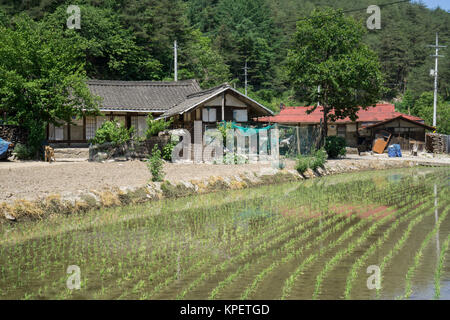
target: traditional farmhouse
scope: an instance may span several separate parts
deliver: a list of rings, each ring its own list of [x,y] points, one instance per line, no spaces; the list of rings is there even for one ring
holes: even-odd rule
[[[203,91],[195,80],[188,80],[173,82],[141,81],[119,81],[89,80],[88,86],[93,95],[100,96],[102,100],[100,108],[101,116],[91,117],[87,116],[80,119],[74,119],[75,125],[64,125],[60,127],[48,125],[48,139],[50,143],[57,144],[84,145],[88,143],[89,139],[93,138],[97,129],[106,121],[115,119],[121,122],[128,128],[133,126],[139,136],[143,136],[147,130],[146,118],[148,114],[152,114],[155,118],[174,118],[173,127],[193,130],[194,121],[202,121],[203,130],[212,127],[216,128],[217,122],[224,120],[247,124],[254,118],[273,115],[272,111],[226,84]]]
[[[395,106],[391,104],[379,104],[366,110],[360,109],[357,114],[358,118],[355,122],[348,118],[340,119],[333,123],[328,123],[328,135],[337,135],[345,138],[348,146],[355,147],[362,144],[370,144],[375,138],[379,132],[383,130],[388,132],[393,135],[392,143],[397,143],[401,144],[402,148],[408,150],[411,144],[417,142],[421,144],[425,141],[425,130],[434,130],[434,128],[424,124],[424,120],[417,117],[400,113],[395,111]],[[307,111],[312,107],[284,107],[278,115],[258,118],[258,121],[263,122],[300,126],[319,126],[323,120],[323,108],[319,106],[312,113],[308,114]]]

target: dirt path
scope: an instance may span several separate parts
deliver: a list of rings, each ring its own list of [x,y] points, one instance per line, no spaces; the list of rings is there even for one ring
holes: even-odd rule
[[[4,201],[10,202],[14,199],[34,199],[54,194],[84,193],[93,189],[98,191],[115,187],[140,187],[145,185],[151,177],[145,162],[137,161],[97,163],[84,161],[80,162],[62,162],[50,163],[32,161],[22,162],[0,162],[0,203]],[[168,181],[186,181],[207,179],[211,176],[231,177],[248,172],[261,173],[265,171],[273,171],[270,164],[217,165],[209,164],[179,164],[165,163],[164,170]],[[434,162],[444,164],[450,164],[450,157],[446,156],[441,158],[422,158],[416,157],[390,158],[379,156],[366,156],[348,155],[347,159],[335,160],[330,160],[326,163],[332,167],[357,167],[361,164],[372,161],[393,162],[408,160]],[[295,161],[286,161],[286,169],[294,169]]]
[[[96,163],[90,162],[57,162],[52,164],[41,162],[0,162],[0,202],[9,201],[15,198],[26,199],[32,199],[53,194],[60,194],[83,191],[108,189],[114,187],[136,187],[145,185],[151,177],[145,163],[140,161],[129,161],[125,162]],[[166,163],[164,167],[166,174],[166,179],[170,181],[189,180],[199,180],[214,176],[230,177],[245,172],[259,172],[266,169],[270,169],[270,165],[256,164],[232,165],[186,164],[178,164]],[[293,168],[293,163],[289,163],[289,167]]]

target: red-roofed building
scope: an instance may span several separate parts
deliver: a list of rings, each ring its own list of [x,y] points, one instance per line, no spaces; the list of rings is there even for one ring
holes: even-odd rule
[[[386,130],[393,134],[393,136],[403,139],[412,140],[425,141],[425,130],[433,130],[433,128],[424,124],[424,120],[418,117],[408,115],[395,111],[395,106],[391,104],[378,104],[374,107],[370,107],[366,110],[360,109],[357,114],[357,120],[353,122],[350,118],[340,119],[335,122],[328,124],[328,135],[337,135],[346,138],[348,146],[355,146],[364,143],[365,140],[371,142],[379,130]],[[307,111],[312,109],[312,107],[284,107],[278,115],[257,118],[258,122],[277,123],[286,125],[305,126],[318,126],[323,120],[323,108],[320,106],[308,115]]]

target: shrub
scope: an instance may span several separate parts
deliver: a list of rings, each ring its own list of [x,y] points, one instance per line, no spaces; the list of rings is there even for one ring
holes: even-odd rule
[[[112,143],[115,145],[119,145],[124,143],[130,140],[134,132],[134,127],[128,129],[122,126],[119,122],[115,121],[106,121],[96,132],[94,138],[90,140],[91,143],[98,145],[106,143]]]
[[[320,149],[313,152],[313,158],[310,165],[311,169],[315,170],[320,167],[324,167],[323,166],[325,163],[327,158],[327,154],[325,150],[324,149]]]
[[[343,137],[335,136],[328,136],[325,141],[325,145],[324,147],[327,153],[329,158],[337,158],[340,156],[345,156],[346,152],[346,142],[344,138]]]
[[[297,161],[296,165],[295,167],[298,172],[302,174],[303,173],[309,168],[310,157],[301,155],[299,155]]]
[[[225,122],[223,121],[217,124],[217,128],[221,134],[223,139],[223,143],[225,147],[226,145],[226,135],[228,130],[232,130],[233,126],[232,125],[232,121]]]
[[[315,170],[320,167],[321,167],[325,164],[327,156],[327,154],[324,149],[321,149],[314,151],[309,155],[305,156],[303,155],[299,155],[297,159],[297,162],[295,167],[296,169],[299,173],[303,173],[309,168],[313,169],[311,170]]]
[[[18,158],[20,160],[28,160],[34,158],[35,154],[34,148],[29,147],[23,144],[18,143],[15,147],[13,153],[17,159]]]
[[[163,167],[164,161],[161,157],[161,152],[159,149],[157,143],[153,148],[152,152],[147,161],[147,165],[152,175],[152,181],[156,182],[156,181],[160,182],[163,181],[164,177]]]
[[[177,144],[178,142],[171,139],[170,142],[163,147],[162,155],[163,159],[167,161],[171,161],[172,159],[172,153],[173,149]]]
[[[165,119],[154,120],[153,116],[150,113],[147,117],[147,124],[148,128],[146,132],[146,134],[147,138],[158,135],[158,133],[167,129],[172,125],[173,119],[168,120],[167,122]]]

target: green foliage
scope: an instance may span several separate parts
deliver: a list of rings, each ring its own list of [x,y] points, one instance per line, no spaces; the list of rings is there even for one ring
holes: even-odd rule
[[[41,22],[35,22],[26,16],[22,15],[13,19],[11,27],[0,26],[0,40],[2,44],[0,48],[0,104],[7,113],[9,118],[29,130],[27,145],[34,154],[38,156],[42,141],[45,137],[45,128],[47,123],[58,124],[58,118],[69,123],[73,116],[98,112],[98,101],[92,97],[86,85],[82,50],[79,45],[64,38],[60,29],[50,27]]]
[[[153,114],[149,114],[146,119],[148,128],[146,132],[147,139],[148,138],[153,136],[157,136],[159,132],[161,132],[167,129],[172,125],[173,121],[173,119],[171,119],[167,121],[164,119],[154,120]]]
[[[315,170],[324,165],[326,161],[327,157],[327,153],[323,149],[319,149],[315,151],[314,151],[309,155],[302,155],[300,154],[297,158],[297,160],[295,168],[299,173],[303,173],[309,168],[313,170]]]
[[[396,103],[395,102],[395,107],[396,111],[408,114],[410,114],[413,108],[415,101],[415,100],[411,91],[409,90],[407,90],[403,96],[401,101]]]
[[[215,43],[220,48],[226,62],[230,67],[234,79],[238,79],[240,83],[244,83],[243,70],[246,59],[248,62],[248,73],[251,80],[251,85],[257,90],[269,87],[276,74],[275,69],[277,59],[283,53],[277,50],[280,41],[279,30],[274,24],[268,1],[262,0],[219,0],[215,6],[214,13],[214,17],[217,22],[214,29],[210,32],[215,35]]]
[[[228,65],[226,65],[223,58],[218,51],[212,44],[211,38],[203,35],[199,30],[194,30],[191,34],[191,39],[184,50],[183,61],[180,65],[180,74],[181,78],[188,79],[193,78],[199,80],[199,83],[202,88],[212,87],[228,81],[231,76]]]
[[[295,168],[298,172],[302,174],[303,173],[309,168],[310,158],[310,157],[299,155],[297,161]]]
[[[45,17],[44,22],[47,26],[65,29],[63,36],[72,43],[76,44],[82,48],[86,62],[86,70],[90,77],[98,79],[146,80],[158,79],[161,75],[161,64],[151,56],[149,52],[136,44],[136,39],[132,31],[128,29],[121,23],[119,15],[111,8],[100,8],[88,5],[81,5],[82,26],[80,30],[75,31],[66,28],[67,14],[67,5],[62,5],[55,10],[55,12]]]
[[[318,100],[323,107],[324,113],[323,137],[327,137],[327,126],[328,118],[332,121],[347,117],[355,121],[360,106],[364,108],[375,104],[381,96],[383,79],[376,54],[365,45],[362,41],[365,30],[360,23],[350,17],[346,17],[341,11],[327,10],[315,10],[309,19],[298,21],[297,29],[293,37],[293,46],[288,55],[288,74],[293,84],[297,89],[297,95],[309,105],[317,105]]]
[[[130,140],[134,132],[134,128],[127,129],[118,122],[116,121],[105,121],[102,125],[96,132],[94,138],[89,141],[95,145],[100,145],[106,143],[112,143],[115,145],[119,145],[124,143]]]
[[[221,134],[222,136],[224,146],[226,146],[226,138],[227,132],[228,130],[232,130],[232,121],[224,122],[223,121],[218,123],[217,124],[217,128]]]
[[[415,103],[412,110],[412,114],[421,118],[424,119],[426,124],[431,125],[433,124],[433,116],[434,94],[433,92],[424,92]],[[441,97],[438,97],[437,106],[436,128],[436,132],[443,134],[450,134],[450,102],[444,102]]]
[[[172,153],[173,149],[177,144],[179,142],[173,141],[171,140],[170,142],[163,147],[162,154],[163,159],[167,161],[171,161],[172,159]]]
[[[327,157],[327,152],[323,149],[319,149],[314,152],[313,153],[314,160],[311,165],[311,167],[314,171],[315,170],[320,167],[323,167],[324,163],[325,164]]]
[[[161,157],[161,152],[159,149],[157,144],[153,147],[152,152],[147,161],[147,165],[149,170],[151,173],[152,177],[152,181],[156,182],[160,182],[163,181],[165,175],[163,169],[164,161]]]
[[[328,157],[333,159],[341,156],[345,156],[346,152],[346,143],[345,138],[337,136],[330,136],[326,137],[324,149],[328,155]]]
[[[285,0],[281,1],[257,0],[87,0],[78,1],[59,0],[20,1],[4,0],[0,6],[0,25],[12,29],[17,14],[26,13],[36,21],[45,23],[47,29],[59,30],[55,40],[61,37],[69,42],[66,47],[75,46],[81,51],[80,62],[84,63],[87,77],[98,79],[147,80],[173,80],[173,40],[177,39],[179,47],[179,79],[195,77],[204,88],[209,87],[226,80],[240,89],[244,86],[243,66],[247,59],[248,64],[249,94],[276,112],[281,102],[287,105],[302,105],[308,100],[301,96],[302,88],[292,83],[288,75],[287,51],[292,47],[292,35],[296,30],[296,21],[301,19],[300,24],[315,19],[307,19],[314,9],[323,7],[325,2],[317,0]],[[440,42],[445,45],[450,42],[449,13],[441,9],[430,10],[420,3],[412,2],[389,6],[382,14],[382,29],[366,32],[361,40],[375,52],[386,80],[387,91],[383,93],[383,100],[396,98],[408,89],[415,101],[423,92],[433,90],[433,80],[429,75],[429,69],[434,68],[434,60],[429,55],[434,52],[425,45],[434,43],[435,31],[439,32]],[[445,101],[450,99],[450,59],[439,60],[439,92]],[[80,4],[82,16],[82,28],[78,30],[68,30],[65,25],[68,16],[65,10],[69,4]],[[368,3],[364,0],[341,0],[337,1],[326,1],[326,6],[347,10],[367,7]],[[357,24],[363,28],[369,15],[363,10],[355,10],[344,15],[358,19]],[[330,34],[338,43],[346,28],[339,32],[319,24],[316,28]],[[447,48],[441,51],[444,56],[449,52]],[[299,88],[295,95],[290,91]]]
[[[13,153],[17,159],[22,160],[29,160],[35,157],[35,152],[34,148],[31,148],[23,144],[18,143],[14,148]]]

